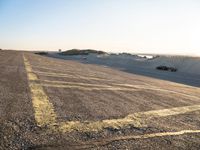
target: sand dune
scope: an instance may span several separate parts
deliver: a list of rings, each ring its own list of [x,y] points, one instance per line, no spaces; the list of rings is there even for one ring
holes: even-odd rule
[[[72,56],[60,55],[56,53],[50,53],[49,56],[68,60],[75,60],[84,63],[97,64],[115,68],[131,73],[139,74],[141,75],[148,76],[165,80],[186,84],[188,85],[200,87],[200,58],[196,57],[178,56],[162,56],[154,57],[153,59],[143,58],[136,55],[120,54],[114,54],[98,55],[94,54],[86,55],[78,55]],[[179,70],[176,72],[169,72],[156,70],[156,67],[162,65],[163,65],[176,68]]]

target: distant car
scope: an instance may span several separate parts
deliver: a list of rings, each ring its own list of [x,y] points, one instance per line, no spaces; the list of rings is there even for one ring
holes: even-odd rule
[[[160,66],[156,67],[157,70],[161,70],[166,71],[176,72],[177,70],[177,68],[165,66]]]
[[[35,52],[35,54],[42,55],[47,55],[49,53],[47,52]]]

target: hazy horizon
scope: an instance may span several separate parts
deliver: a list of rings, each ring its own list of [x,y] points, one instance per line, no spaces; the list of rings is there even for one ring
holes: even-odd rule
[[[19,1],[9,0],[2,1],[0,0],[0,30],[1,34],[0,41],[0,48],[5,49],[32,50],[57,50],[59,49],[66,50],[75,48],[80,49],[92,49],[103,50],[109,52],[147,53],[162,54],[191,55],[196,56],[200,56],[200,27],[200,21],[199,17],[200,13],[200,1],[194,0],[174,0],[162,1],[154,0],[150,1],[146,0],[142,0],[138,1],[134,0],[87,0],[83,1],[79,0],[74,1],[64,0],[54,1],[56,0],[17,0]]]

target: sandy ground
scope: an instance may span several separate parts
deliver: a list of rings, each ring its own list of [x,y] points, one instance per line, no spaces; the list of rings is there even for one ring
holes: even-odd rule
[[[196,57],[176,56],[160,56],[153,59],[147,59],[139,57],[135,55],[127,55],[123,54],[119,55],[104,55],[106,56],[92,54],[88,55],[81,56],[81,55],[70,56],[66,55],[59,55],[58,53],[52,52],[47,55],[47,56],[68,60],[75,60],[82,63],[91,64],[96,64],[110,67],[114,67],[116,69],[127,72],[140,75],[151,77],[158,79],[160,79],[189,85],[193,86],[200,87],[200,58]],[[168,72],[156,70],[156,67],[161,65],[173,67],[178,69],[178,71],[176,72]]]
[[[36,55],[27,52],[5,51],[0,51],[0,112],[0,148],[3,149],[200,149],[200,121],[199,117],[200,111],[200,90],[199,88],[133,74],[127,73],[114,69],[96,65],[79,63],[74,61],[56,59]]]

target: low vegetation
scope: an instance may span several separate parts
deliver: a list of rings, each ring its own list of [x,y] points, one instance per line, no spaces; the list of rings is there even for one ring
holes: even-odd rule
[[[176,72],[177,70],[177,68],[165,66],[160,66],[156,67],[157,70],[161,70],[166,71]]]
[[[69,50],[59,53],[62,55],[82,55],[97,54],[106,54],[106,52],[102,51],[95,50],[89,49],[83,50],[75,49],[71,49],[73,50]]]

